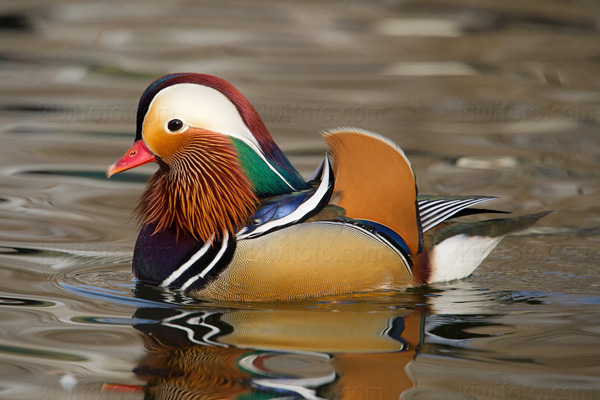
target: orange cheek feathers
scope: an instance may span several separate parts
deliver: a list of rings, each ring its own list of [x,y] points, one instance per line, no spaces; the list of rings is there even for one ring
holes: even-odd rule
[[[154,122],[145,122],[143,130],[143,140],[151,151],[159,157],[167,159],[179,151],[184,145],[187,131],[182,133],[169,133],[165,131],[164,125],[159,121]]]

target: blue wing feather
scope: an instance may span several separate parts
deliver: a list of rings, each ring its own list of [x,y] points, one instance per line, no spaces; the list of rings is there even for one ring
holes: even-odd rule
[[[317,213],[326,206],[333,192],[334,182],[333,171],[331,167],[327,156],[326,155],[320,181],[318,186],[309,189],[281,195],[264,200],[260,207],[255,213],[252,218],[252,222],[240,230],[236,235],[238,240],[247,239],[257,237],[292,224],[301,222],[309,218]]]

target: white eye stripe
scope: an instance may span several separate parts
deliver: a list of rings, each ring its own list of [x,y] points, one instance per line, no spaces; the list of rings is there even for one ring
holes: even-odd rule
[[[244,122],[238,110],[231,100],[218,90],[197,84],[187,83],[180,83],[160,90],[150,104],[146,118],[149,122],[158,117],[160,122],[175,118],[180,119],[187,125],[227,135],[247,143],[252,143],[251,147],[260,149],[260,145]]]

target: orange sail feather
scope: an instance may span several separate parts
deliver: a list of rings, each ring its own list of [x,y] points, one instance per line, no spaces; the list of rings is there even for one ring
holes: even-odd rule
[[[335,185],[332,203],[344,208],[347,216],[357,219],[365,219],[380,223],[392,229],[403,238],[413,255],[417,254],[422,246],[422,236],[416,202],[417,191],[414,175],[408,160],[400,149],[387,139],[366,131],[348,130],[326,132],[325,139],[333,153],[335,162],[334,167]]]

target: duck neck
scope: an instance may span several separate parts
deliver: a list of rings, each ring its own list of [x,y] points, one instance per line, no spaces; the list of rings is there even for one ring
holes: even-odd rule
[[[171,232],[177,237],[188,237],[202,243],[216,239],[221,240],[227,232],[232,236],[251,216],[256,209],[257,199],[252,190],[251,185],[238,163],[235,150],[230,142],[225,138],[205,135],[197,137],[185,146],[185,151],[179,152],[168,159],[158,161],[160,168],[151,178],[139,201],[136,212],[144,226],[154,226],[154,233],[165,231]]]
[[[245,143],[238,139],[232,139],[232,143],[235,148],[238,155],[239,163],[249,181],[253,191],[259,199],[293,192],[303,190],[309,188],[301,176],[293,167],[287,158],[276,145],[273,147],[279,151],[280,155],[278,158],[269,158],[266,151],[262,156]]]

